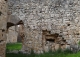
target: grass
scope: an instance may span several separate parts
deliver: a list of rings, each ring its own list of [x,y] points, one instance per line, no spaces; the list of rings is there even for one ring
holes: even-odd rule
[[[80,57],[80,51],[76,53],[73,53],[69,50],[67,50],[63,51],[59,49],[60,50],[58,50],[54,52],[50,51],[46,53],[42,54],[35,54],[32,52],[33,53],[29,55],[20,53],[16,54],[12,53],[6,53],[6,57]],[[10,50],[20,50],[22,46],[21,44],[17,43],[13,44],[7,44],[7,49]]]
[[[78,45],[80,45],[80,41],[79,40]]]
[[[38,55],[39,54],[34,54],[28,55],[20,53],[19,54],[9,53],[6,54],[6,57],[80,57],[80,52],[79,52],[75,54],[66,53],[68,54],[60,53],[48,53],[40,54]]]
[[[18,54],[10,53],[6,53],[6,57],[27,57],[27,55],[22,54]]]
[[[13,50],[20,50],[22,48],[22,44],[20,43],[9,43],[6,45],[6,49],[8,52],[8,50],[12,51]]]

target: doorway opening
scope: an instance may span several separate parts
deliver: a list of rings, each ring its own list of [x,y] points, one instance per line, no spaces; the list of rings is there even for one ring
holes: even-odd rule
[[[7,46],[7,50],[12,50],[12,51],[17,50],[17,51],[22,49],[23,44],[25,35],[24,34],[24,24],[22,20],[19,21],[19,22],[15,24],[13,23],[8,22],[7,25],[7,42],[6,40],[7,44],[6,48]],[[8,52],[9,52],[10,51],[8,51]]]

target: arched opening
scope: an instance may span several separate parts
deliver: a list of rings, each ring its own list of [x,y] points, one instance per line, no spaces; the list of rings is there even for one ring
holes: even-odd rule
[[[7,22],[7,29],[12,26],[14,26],[14,24],[9,22]]]
[[[16,24],[18,25],[22,24],[20,25],[24,24],[22,20],[21,20]]]
[[[19,50],[21,50],[23,45],[25,35],[24,34],[24,24],[22,20],[20,20],[20,21],[14,24],[10,22],[7,23],[7,45],[8,43],[10,47],[10,44],[12,46],[13,45],[14,47],[14,44],[18,45],[22,45],[18,47],[20,47]],[[15,46],[15,48],[16,48],[16,47]]]

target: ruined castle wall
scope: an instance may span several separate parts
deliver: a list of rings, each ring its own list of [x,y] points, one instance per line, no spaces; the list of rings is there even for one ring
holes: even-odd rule
[[[24,50],[29,51],[29,49],[33,49],[35,51],[33,52],[41,53],[43,52],[42,41],[42,30],[46,30],[51,31],[51,34],[58,33],[60,36],[61,34],[63,38],[67,39],[68,44],[69,43],[71,42],[73,43],[78,42],[79,39],[80,41],[80,18],[79,20],[80,16],[79,17],[80,13],[80,1],[78,0],[8,0],[9,12],[11,15],[15,15],[18,16],[22,21],[23,19],[25,30],[25,40],[24,42],[25,44],[23,48]],[[45,42],[44,40],[43,42]]]
[[[0,57],[5,57],[5,53],[6,45],[6,31],[7,19],[7,5],[6,1],[2,0],[0,0]]]

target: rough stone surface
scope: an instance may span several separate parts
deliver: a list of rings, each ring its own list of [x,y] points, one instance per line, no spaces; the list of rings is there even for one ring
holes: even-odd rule
[[[57,50],[58,46],[59,47],[63,49],[66,48],[66,45],[78,43],[80,40],[80,15],[79,17],[80,13],[80,1],[78,0],[8,0],[8,4],[9,8],[8,6],[9,10],[8,10],[9,15],[15,15],[20,18],[20,21],[21,19],[24,23],[24,33],[25,31],[24,36],[25,34],[24,39],[24,44],[22,49],[29,53],[31,52],[32,49],[35,53],[43,53],[44,51],[48,51],[50,49],[55,50],[55,46]],[[50,40],[53,39],[53,41]],[[48,42],[47,40],[48,38]]]
[[[0,0],[0,57],[5,57],[5,53],[6,45],[6,31],[7,19],[7,5],[6,1],[2,0]]]
[[[7,34],[7,43],[16,43],[17,42],[18,32],[16,30],[15,26],[13,26],[9,28]]]

